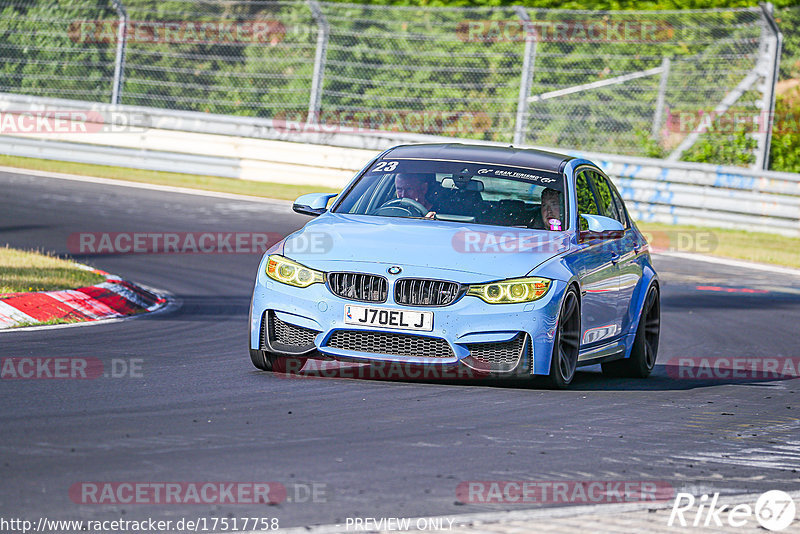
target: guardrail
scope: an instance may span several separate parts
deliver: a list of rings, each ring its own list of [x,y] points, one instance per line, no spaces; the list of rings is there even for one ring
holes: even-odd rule
[[[0,93],[0,113],[13,119],[1,121],[5,135],[0,136],[0,153],[19,156],[275,182],[342,187],[376,151],[401,143],[432,142],[474,142],[469,140],[414,134],[371,131],[321,125],[290,123],[265,119],[114,105]],[[619,187],[635,219],[645,221],[736,228],[800,236],[800,175],[711,165],[537,147],[588,158],[602,167]],[[85,112],[88,131],[7,133],[7,125],[14,125],[13,116],[44,112]]]

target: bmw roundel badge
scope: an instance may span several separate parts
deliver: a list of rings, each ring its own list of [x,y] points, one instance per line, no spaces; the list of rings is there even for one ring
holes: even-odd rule
[[[387,271],[389,274],[396,275],[402,272],[402,268],[398,266],[393,266],[389,268],[388,267]]]

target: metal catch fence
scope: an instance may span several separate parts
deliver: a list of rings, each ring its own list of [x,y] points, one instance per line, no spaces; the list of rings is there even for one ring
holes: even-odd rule
[[[768,7],[714,10],[594,12],[588,11],[528,9],[518,7],[466,8],[387,6],[308,1],[229,0],[212,2],[191,0],[0,0],[0,92],[268,118],[284,123],[286,129],[315,129],[405,132],[676,160],[691,158],[705,143],[740,143],[725,162],[765,169],[782,38]]]

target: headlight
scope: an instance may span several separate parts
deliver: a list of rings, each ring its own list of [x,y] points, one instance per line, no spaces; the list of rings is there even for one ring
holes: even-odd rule
[[[266,268],[267,276],[279,282],[297,287],[305,288],[315,283],[324,283],[324,273],[311,269],[280,255],[273,254],[268,257]]]
[[[551,284],[551,280],[537,277],[512,279],[485,284],[470,285],[466,294],[478,297],[490,304],[524,303],[534,301],[544,296],[547,292]]]

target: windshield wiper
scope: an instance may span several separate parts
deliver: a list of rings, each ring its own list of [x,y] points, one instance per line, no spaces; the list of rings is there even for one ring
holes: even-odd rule
[[[448,214],[444,214],[436,213],[433,218],[436,220],[440,220],[447,221],[456,222],[475,223],[475,217],[473,216],[462,215]]]

